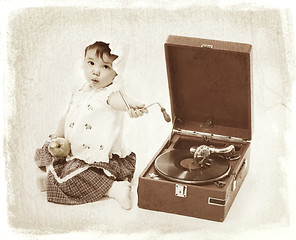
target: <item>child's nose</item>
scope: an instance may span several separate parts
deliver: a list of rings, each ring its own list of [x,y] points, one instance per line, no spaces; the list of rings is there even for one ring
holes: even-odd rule
[[[100,72],[99,67],[94,67],[93,70],[93,74],[99,76],[100,74]]]

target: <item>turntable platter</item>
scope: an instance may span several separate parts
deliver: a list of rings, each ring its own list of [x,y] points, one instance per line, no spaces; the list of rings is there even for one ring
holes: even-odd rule
[[[160,175],[165,178],[174,181],[186,183],[197,184],[203,184],[217,181],[222,179],[227,176],[230,171],[230,164],[222,157],[218,155],[211,157],[211,165],[206,167],[201,168],[193,161],[193,157],[189,150],[185,150],[173,150],[162,154],[156,159],[154,164],[155,168]]]

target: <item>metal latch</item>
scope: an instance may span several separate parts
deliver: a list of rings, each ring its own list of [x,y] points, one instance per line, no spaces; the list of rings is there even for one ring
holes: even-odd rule
[[[187,186],[185,185],[176,184],[175,191],[175,196],[180,197],[181,197],[185,198],[187,195]]]
[[[200,46],[204,48],[208,48],[212,49],[213,47],[213,45],[207,44],[203,44]]]

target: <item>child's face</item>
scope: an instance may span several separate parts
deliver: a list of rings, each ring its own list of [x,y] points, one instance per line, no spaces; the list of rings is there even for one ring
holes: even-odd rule
[[[102,58],[96,55],[96,51],[95,49],[91,49],[89,50],[88,50],[84,59],[83,70],[84,68],[84,73],[86,80],[92,88],[94,88],[99,89],[107,86],[112,83],[114,79],[117,74],[116,73],[113,69],[112,67],[112,63],[114,60],[106,54],[104,53]]]

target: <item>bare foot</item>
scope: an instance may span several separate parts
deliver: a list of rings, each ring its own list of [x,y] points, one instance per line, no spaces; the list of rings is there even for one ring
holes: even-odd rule
[[[41,176],[37,177],[36,182],[37,186],[41,192],[43,192],[47,191],[47,175],[43,175],[45,176]]]
[[[107,194],[107,196],[115,199],[120,203],[121,207],[127,210],[131,208],[131,200],[130,196],[131,186],[130,182],[126,181],[115,181],[110,189]]]

